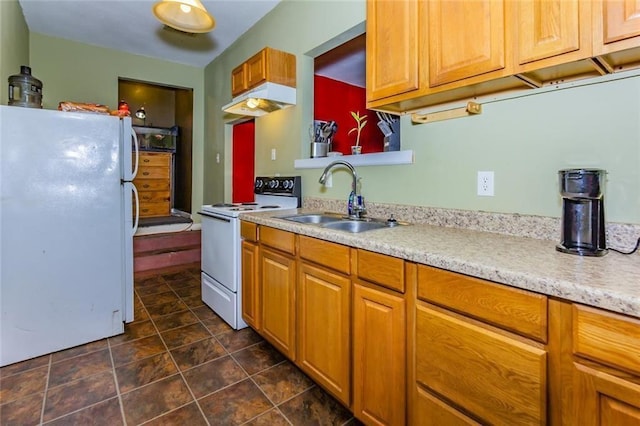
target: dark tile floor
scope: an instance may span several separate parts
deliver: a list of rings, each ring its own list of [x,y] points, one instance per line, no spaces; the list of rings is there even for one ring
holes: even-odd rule
[[[201,301],[199,269],[193,267],[135,277],[136,321],[127,325],[125,334],[0,368],[0,425],[173,425],[338,425],[358,423],[347,410],[317,386],[250,328],[234,331]]]

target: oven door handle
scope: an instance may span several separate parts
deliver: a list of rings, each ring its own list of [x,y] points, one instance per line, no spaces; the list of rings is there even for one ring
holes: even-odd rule
[[[231,219],[219,216],[204,212],[198,212],[199,215],[206,216],[206,217],[230,223],[231,221]]]

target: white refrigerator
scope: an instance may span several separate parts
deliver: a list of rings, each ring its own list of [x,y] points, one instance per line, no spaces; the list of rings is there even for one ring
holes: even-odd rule
[[[75,113],[0,105],[0,367],[9,364],[123,333],[124,323],[133,321],[133,236],[137,227],[137,192],[132,182],[137,170],[137,141],[131,127],[131,119],[88,113]]]

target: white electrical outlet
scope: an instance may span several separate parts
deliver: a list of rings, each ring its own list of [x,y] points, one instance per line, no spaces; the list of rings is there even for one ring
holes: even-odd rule
[[[276,148],[272,148],[271,151],[271,161],[276,160]]]
[[[494,196],[494,171],[478,171],[477,178],[477,196]]]

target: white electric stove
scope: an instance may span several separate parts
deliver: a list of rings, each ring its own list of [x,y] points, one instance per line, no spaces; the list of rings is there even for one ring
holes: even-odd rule
[[[202,206],[200,213],[202,217],[202,240],[201,257],[202,296],[203,302],[235,329],[245,328],[247,324],[242,320],[241,303],[241,255],[240,216],[245,213],[263,211],[295,209],[301,207],[301,176],[293,177],[257,177],[254,186],[255,203],[225,203]]]

